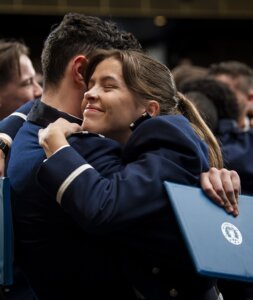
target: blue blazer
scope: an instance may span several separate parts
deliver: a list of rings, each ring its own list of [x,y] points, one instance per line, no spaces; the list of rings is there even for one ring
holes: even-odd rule
[[[223,156],[225,167],[229,169],[233,169],[237,171],[240,177],[241,181],[241,190],[242,194],[246,194],[253,195],[253,164],[251,163],[253,160],[253,129],[244,132],[238,129],[235,125],[233,121],[228,119],[224,119],[219,122],[218,140],[219,138],[222,149]]]
[[[129,282],[122,275],[120,254],[109,238],[102,237],[98,238],[84,231],[70,215],[64,211],[50,194],[39,186],[36,179],[36,171],[46,157],[43,150],[38,143],[38,131],[41,127],[41,120],[45,126],[56,114],[55,110],[51,110],[42,103],[38,103],[37,109],[33,109],[34,114],[28,116],[29,121],[24,124],[17,134],[12,147],[7,172],[11,182],[15,234],[16,260],[25,272],[31,284],[39,299],[53,300],[58,299],[100,299],[106,295],[111,299],[118,299],[120,292],[124,300],[132,299],[133,290]],[[114,172],[114,169],[110,170],[103,161],[110,152],[119,157],[121,148],[117,143],[112,141],[108,144],[105,139],[92,134],[91,141],[95,140],[99,151],[95,152],[92,145],[93,159],[98,156],[102,174],[106,176],[108,172]],[[63,114],[58,112],[57,117],[67,117]],[[108,163],[112,169],[113,167],[109,160]]]
[[[207,145],[201,141],[193,131],[188,121],[182,116],[161,116],[144,121],[136,128],[128,142],[122,150],[122,160],[120,170],[106,177],[101,174],[95,164],[91,162],[90,153],[87,156],[87,136],[73,136],[68,140],[73,147],[68,147],[61,150],[44,162],[38,172],[38,180],[41,185],[79,224],[84,230],[97,235],[109,236],[114,239],[117,244],[121,245],[122,260],[125,272],[137,289],[142,291],[145,295],[154,293],[158,295],[163,289],[162,298],[168,296],[169,286],[180,285],[181,290],[189,291],[198,283],[202,288],[208,286],[211,281],[197,277],[184,244],[166,195],[163,185],[163,180],[170,180],[187,184],[199,185],[199,173],[209,170]],[[157,270],[164,276],[154,278],[153,271]],[[75,151],[75,144],[79,144],[79,152]],[[98,147],[93,142],[95,152]]]
[[[94,283],[113,299],[116,284],[123,292],[126,299],[130,299],[128,286],[134,286],[134,290],[144,295],[146,299],[170,299],[169,290],[179,289],[181,295],[200,295],[214,283],[206,278],[199,278],[195,273],[165,194],[162,182],[166,179],[184,183],[198,185],[200,173],[208,170],[207,147],[194,133],[188,121],[183,116],[168,116],[153,118],[142,123],[136,128],[124,149],[116,142],[98,135],[84,133],[73,135],[69,140],[72,147],[64,148],[42,164],[39,170],[37,180],[34,175],[45,158],[44,153],[38,144],[37,135],[39,128],[48,124],[39,125],[38,119],[46,120],[45,110],[36,108],[18,134],[13,145],[8,171],[8,175],[12,180],[18,256],[38,293],[48,299],[59,296],[67,300],[73,282],[76,291],[89,296],[90,291],[94,292]],[[69,289],[61,282],[69,282]]]

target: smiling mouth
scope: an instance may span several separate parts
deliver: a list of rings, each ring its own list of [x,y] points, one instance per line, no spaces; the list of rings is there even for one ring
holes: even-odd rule
[[[88,107],[86,108],[85,108],[84,112],[87,113],[99,113],[104,112],[102,110],[97,108],[92,107]]]

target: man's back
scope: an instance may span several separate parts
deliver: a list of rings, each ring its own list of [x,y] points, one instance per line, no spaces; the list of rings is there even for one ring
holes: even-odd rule
[[[100,238],[89,236],[83,231],[77,225],[48,194],[37,185],[35,173],[38,167],[45,157],[44,152],[38,144],[37,132],[41,127],[30,122],[26,122],[16,137],[11,154],[7,172],[11,180],[15,228],[15,237],[17,261],[23,268],[40,299],[82,299],[86,296],[90,299],[97,299],[108,290],[111,296],[117,280],[112,275],[114,263],[117,259],[116,249],[104,245],[110,245],[107,238],[107,243]]]

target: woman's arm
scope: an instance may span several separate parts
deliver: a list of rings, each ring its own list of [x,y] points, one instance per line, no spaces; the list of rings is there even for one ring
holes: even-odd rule
[[[182,183],[189,184],[195,184],[199,181],[200,167],[201,164],[198,153],[187,144],[183,148],[183,154],[175,153],[174,149],[165,149],[166,155],[162,155],[161,149],[157,150],[148,151],[139,157],[139,159],[124,166],[122,170],[111,174],[110,179],[103,177],[97,170],[93,168],[93,163],[89,162],[85,159],[71,147],[64,148],[56,153],[43,163],[38,173],[38,180],[42,187],[49,192],[66,211],[84,228],[93,231],[105,231],[119,229],[125,226],[129,226],[130,222],[160,211],[168,211],[168,201],[164,195],[163,180],[177,180]],[[50,138],[55,146],[55,136],[57,130],[61,130],[62,127],[57,122],[57,126],[51,125],[51,133],[44,131],[40,131],[40,141],[42,145],[46,139],[47,148],[50,148]],[[195,171],[192,173],[181,165],[175,164],[175,159],[182,160],[182,154],[188,162]],[[85,140],[81,148],[85,148]],[[44,133],[45,139],[41,138]],[[97,168],[99,171],[99,164]]]

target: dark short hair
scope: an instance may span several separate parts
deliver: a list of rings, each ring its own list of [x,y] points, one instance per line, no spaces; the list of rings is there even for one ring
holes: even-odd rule
[[[197,91],[190,91],[185,94],[185,95],[196,107],[200,114],[203,119],[212,131],[213,132],[217,131],[218,125],[218,114],[217,109],[212,100],[209,99],[206,95],[201,92]]]
[[[243,78],[240,82],[238,86],[239,89],[246,92],[251,88],[252,90],[253,84],[253,69],[245,63],[237,61],[223,61],[223,62],[211,64],[209,68],[208,75],[211,76],[215,76],[224,74],[234,79]]]
[[[236,77],[240,75],[251,76],[253,76],[253,71],[247,64],[237,61],[225,61],[218,63],[214,63],[210,65],[208,73],[210,75],[226,74],[232,76],[232,77]]]
[[[105,49],[109,49],[113,48],[120,49],[125,49],[142,50],[141,46],[137,39],[130,33],[123,30],[119,29],[115,23],[111,21],[101,20],[103,19],[93,16],[88,16],[77,13],[67,13],[64,17],[60,24],[54,27],[45,42],[42,54],[42,66],[45,82],[45,84],[51,84],[56,85],[63,76],[67,65],[69,62],[75,55],[82,54],[89,58],[93,51],[98,48]]]
[[[180,86],[180,91],[184,93],[194,92],[200,92],[203,94],[213,102],[217,110],[219,119],[224,118],[228,118],[238,120],[239,116],[239,108],[237,100],[234,94],[227,85],[223,83],[213,79],[209,79],[199,79],[186,82]]]

